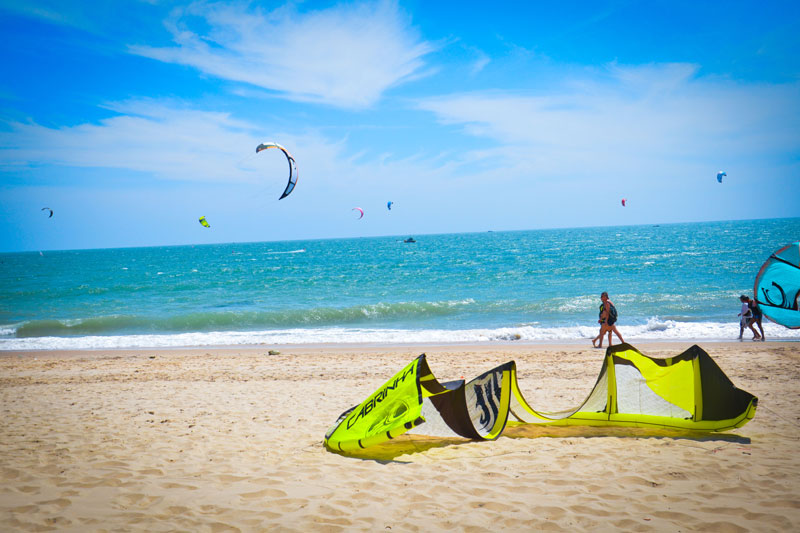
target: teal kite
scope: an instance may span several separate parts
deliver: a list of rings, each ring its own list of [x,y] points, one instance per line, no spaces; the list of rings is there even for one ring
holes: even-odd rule
[[[756,277],[754,285],[754,297],[764,315],[772,321],[792,329],[800,328],[800,241],[785,246],[771,254],[762,266]]]

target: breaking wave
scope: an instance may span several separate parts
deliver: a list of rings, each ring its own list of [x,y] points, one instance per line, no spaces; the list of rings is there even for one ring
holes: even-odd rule
[[[408,329],[353,327],[328,327],[282,328],[246,331],[236,330],[172,333],[140,333],[127,335],[88,333],[81,335],[58,336],[53,334],[30,336],[0,337],[0,350],[106,349],[211,346],[239,346],[317,344],[373,344],[377,345],[428,344],[442,344],[571,343],[586,343],[597,334],[597,327],[581,326],[543,327],[527,326],[486,329]],[[651,341],[732,341],[738,338],[738,325],[734,323],[682,322],[652,318],[646,324],[619,327],[628,342]],[[787,340],[800,341],[800,330],[789,330],[776,324],[764,323],[767,340]]]

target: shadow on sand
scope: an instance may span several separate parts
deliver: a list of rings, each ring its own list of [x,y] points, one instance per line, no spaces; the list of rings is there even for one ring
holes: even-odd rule
[[[747,445],[751,442],[750,438],[730,433],[700,432],[696,431],[660,428],[602,427],[578,426],[560,427],[510,422],[500,436],[515,439],[558,438],[591,438],[612,437],[621,438],[686,440],[696,442],[717,442],[743,444]],[[396,460],[401,456],[424,452],[432,449],[449,447],[481,442],[462,438],[447,438],[412,435],[402,435],[394,440],[364,449],[350,452],[332,452],[348,457],[385,463],[395,462],[406,463],[411,461]],[[492,442],[486,442],[481,445],[492,446]]]

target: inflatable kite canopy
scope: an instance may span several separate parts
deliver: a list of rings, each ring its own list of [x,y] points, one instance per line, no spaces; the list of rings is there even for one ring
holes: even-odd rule
[[[280,200],[287,197],[292,192],[296,185],[298,177],[296,162],[294,158],[285,147],[277,143],[271,142],[260,143],[256,148],[256,153],[272,148],[280,150],[286,157],[289,167],[289,171],[288,182],[283,193],[282,194],[279,199]]]
[[[765,316],[771,320],[792,329],[800,328],[800,241],[783,247],[772,254],[763,265],[756,277],[754,285],[754,297]]]
[[[755,416],[757,397],[735,387],[707,353],[696,345],[676,357],[657,359],[646,356],[626,343],[607,348],[599,377],[587,399],[577,408],[559,413],[537,412],[526,402],[517,382],[515,361],[511,361],[486,372],[468,382],[460,380],[440,384],[433,375],[423,354],[395,375],[362,403],[344,412],[326,434],[324,444],[329,450],[343,452],[354,451],[388,441],[406,433],[440,437],[461,437],[477,440],[493,440],[499,437],[511,416],[522,423],[565,426],[576,425],[669,428],[704,431],[723,431],[742,426]]]

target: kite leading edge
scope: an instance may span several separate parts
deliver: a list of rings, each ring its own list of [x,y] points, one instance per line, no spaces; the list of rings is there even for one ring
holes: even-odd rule
[[[281,150],[286,157],[289,165],[289,177],[287,185],[283,193],[278,200],[280,200],[287,197],[292,192],[296,185],[298,177],[298,173],[295,160],[288,150],[281,145],[273,142],[264,142],[266,143],[259,144],[256,149],[256,153],[257,153],[270,148],[275,148]]]

